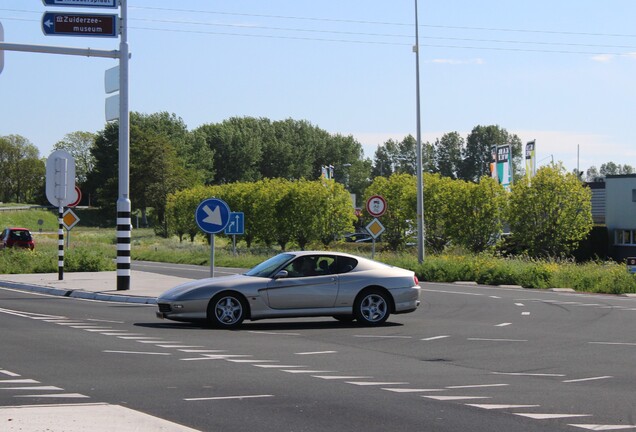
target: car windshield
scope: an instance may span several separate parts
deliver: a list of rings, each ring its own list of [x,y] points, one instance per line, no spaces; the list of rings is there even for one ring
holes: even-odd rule
[[[280,267],[295,256],[291,254],[279,254],[259,264],[244,274],[248,276],[261,277],[268,277],[272,276],[273,272]]]

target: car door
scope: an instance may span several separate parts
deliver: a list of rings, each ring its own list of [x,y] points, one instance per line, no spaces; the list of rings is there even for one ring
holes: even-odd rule
[[[269,282],[267,289],[267,298],[270,307],[274,309],[297,309],[320,308],[329,308],[334,306],[338,293],[338,276],[332,272],[335,257],[327,255],[305,255],[298,258],[284,269],[288,272],[288,277],[275,279]]]

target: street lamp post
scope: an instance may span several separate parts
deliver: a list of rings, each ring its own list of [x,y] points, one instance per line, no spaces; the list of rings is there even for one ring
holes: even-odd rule
[[[417,238],[418,262],[422,263],[424,259],[424,214],[423,191],[423,173],[421,132],[420,109],[420,99],[419,44],[418,9],[418,5],[417,0],[415,0],[415,45],[413,49],[416,56],[416,113],[417,135],[417,171]]]

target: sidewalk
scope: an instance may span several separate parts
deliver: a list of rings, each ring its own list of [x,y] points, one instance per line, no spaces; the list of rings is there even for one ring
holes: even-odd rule
[[[75,273],[65,272],[62,281],[58,280],[58,273],[34,274],[0,274],[0,287],[12,288],[53,295],[94,300],[122,302],[129,303],[156,304],[156,298],[165,291],[173,287],[192,280],[184,278],[169,276],[153,273],[133,270],[131,274],[131,289],[118,292],[116,271],[102,272],[87,272]]]

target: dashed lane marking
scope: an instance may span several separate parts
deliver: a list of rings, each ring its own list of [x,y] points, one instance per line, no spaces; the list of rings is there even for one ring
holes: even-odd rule
[[[284,372],[295,374],[302,374],[306,373],[306,374],[327,373],[333,373],[337,371],[321,370],[316,370],[296,369],[282,369],[283,373]]]
[[[189,398],[183,399],[186,401],[202,401],[223,400],[239,400],[257,398],[265,398],[274,397],[274,395],[243,395],[241,396],[231,396],[211,397]]]
[[[407,385],[410,383],[406,382],[378,382],[358,381],[346,381],[347,384],[349,384],[361,386],[378,386],[397,385]]]
[[[455,401],[460,400],[481,399],[491,399],[491,397],[485,396],[433,396],[426,395],[420,397],[441,401]]]
[[[538,407],[541,405],[517,405],[495,404],[465,404],[468,406],[475,407],[483,409],[491,410],[492,409],[510,409],[527,408]]]
[[[632,346],[636,346],[636,343],[626,342],[589,342],[589,344],[608,345],[617,345]]]
[[[432,389],[410,388],[382,388],[382,390],[391,391],[391,392],[400,393],[404,393],[435,392],[442,392],[447,390],[445,389]]]
[[[563,374],[559,374],[537,373],[521,373],[501,372],[491,372],[491,374],[499,375],[516,376],[523,376],[544,377],[564,377],[567,376]]]
[[[304,368],[308,366],[300,365],[282,365],[278,364],[274,365],[270,364],[255,364],[254,366],[262,368],[279,368],[283,369],[296,368]]]
[[[636,425],[608,425],[586,424],[569,424],[569,426],[590,430],[595,431],[608,431],[617,430],[636,429]]]
[[[442,339],[451,337],[448,335],[441,335],[439,336],[435,336],[427,338],[420,339],[420,340],[425,341],[430,341]]]
[[[108,353],[128,354],[145,355],[162,355],[167,356],[172,355],[171,353],[159,352],[149,352],[129,351],[109,350],[105,350],[101,352]]]
[[[319,378],[327,380],[343,380],[362,379],[373,379],[373,377],[369,376],[344,376],[324,375],[316,375],[311,377]]]
[[[500,383],[498,384],[488,384],[472,385],[468,385],[450,386],[444,387],[447,389],[459,389],[476,388],[480,388],[499,387],[508,386],[509,384]]]
[[[506,323],[501,323],[494,326],[498,327],[504,327],[512,325],[512,323],[508,322],[504,322]]]
[[[388,339],[392,338],[401,339],[412,339],[412,336],[389,335],[354,335],[354,337],[359,338],[383,338]]]
[[[294,353],[297,355],[311,355],[330,354],[334,354],[338,352],[336,351],[316,351],[314,352],[304,352]]]
[[[19,395],[13,396],[16,398],[48,398],[71,399],[86,399],[91,397],[82,394],[76,393],[62,393],[58,394],[41,394],[23,395]]]
[[[1,387],[0,390],[29,390],[48,391],[60,391],[65,389],[53,386],[27,386],[25,387]]]
[[[555,419],[567,418],[582,417],[591,417],[591,414],[562,414],[540,413],[513,413],[514,415],[521,416],[538,420]]]
[[[598,377],[594,377],[577,379],[567,380],[561,381],[564,383],[573,383],[590,381],[607,379],[614,378],[611,376],[600,376]]]

